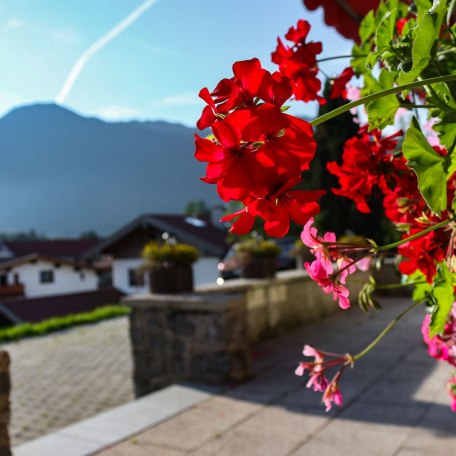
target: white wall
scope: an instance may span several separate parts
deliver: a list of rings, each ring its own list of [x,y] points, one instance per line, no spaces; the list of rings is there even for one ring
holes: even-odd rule
[[[219,275],[217,266],[220,261],[220,259],[216,257],[202,257],[195,263],[193,265],[194,284],[197,288],[197,286],[209,284],[215,284]]]
[[[148,275],[145,273],[144,282],[144,286],[138,286],[134,287],[129,284],[129,269],[135,269],[140,267],[143,263],[142,259],[132,259],[115,259],[113,263],[112,275],[113,279],[113,286],[123,291],[128,294],[143,294],[149,292]],[[197,286],[212,283],[216,283],[218,276],[218,272],[217,265],[220,260],[214,257],[205,257],[200,259],[195,263],[193,265],[194,285]]]
[[[23,284],[25,288],[25,296],[29,298],[47,296],[98,290],[98,278],[95,272],[91,269],[82,268],[77,271],[71,266],[62,264],[58,267],[55,267],[54,263],[39,260],[35,263],[28,263],[22,264],[12,267],[8,274],[8,284],[14,284],[14,274],[18,274],[19,278],[19,283]],[[52,270],[54,274],[54,281],[50,283],[40,283],[40,271],[45,270]],[[84,278],[80,277],[83,273]]]
[[[129,275],[128,271],[131,269],[137,269],[143,264],[143,260],[138,258],[133,258],[131,259],[114,259],[112,269],[112,274],[113,286],[124,292],[128,294],[147,293],[149,290],[147,279],[147,274],[145,274],[145,282],[144,286],[131,286],[129,283]]]

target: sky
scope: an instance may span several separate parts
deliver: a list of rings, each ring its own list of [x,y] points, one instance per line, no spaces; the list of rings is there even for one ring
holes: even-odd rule
[[[211,91],[220,79],[232,76],[232,62],[258,57],[265,68],[273,72],[277,67],[270,62],[270,53],[275,49],[277,36],[282,36],[300,18],[308,20],[313,26],[309,36],[311,41],[323,41],[324,49],[321,58],[350,53],[352,44],[324,25],[321,11],[310,12],[305,9],[301,0],[83,0],[72,1],[51,0],[0,0],[0,59],[2,71],[0,81],[0,117],[16,106],[41,102],[57,102],[83,115],[99,117],[109,121],[146,120],[162,120],[194,126],[204,104],[198,97],[199,90],[206,85]],[[294,115],[314,116],[317,108],[314,103],[300,104],[291,108]],[[349,62],[342,60],[321,64],[321,68],[331,76],[341,71]]]

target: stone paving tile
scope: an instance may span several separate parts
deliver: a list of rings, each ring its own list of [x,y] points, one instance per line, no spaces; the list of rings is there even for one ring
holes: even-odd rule
[[[302,358],[302,346],[307,343],[325,350],[345,353],[349,350],[354,354],[375,338],[388,322],[407,306],[409,299],[383,299],[384,313],[366,316],[353,308],[330,317],[326,320],[299,328],[282,337],[256,347],[253,360],[256,377],[245,384],[229,389],[216,398],[224,398],[226,409],[234,410],[238,404],[249,404],[254,407],[245,417],[211,436],[209,431],[200,439],[193,436],[210,417],[199,405],[183,420],[180,415],[137,436],[139,446],[146,448],[172,448],[196,456],[312,456],[363,456],[375,455],[384,456],[420,454],[425,445],[413,447],[414,437],[420,435],[429,446],[438,441],[440,431],[449,445],[456,436],[456,415],[450,411],[448,397],[444,387],[451,370],[448,366],[430,360],[420,337],[420,327],[423,314],[420,310],[403,318],[389,336],[365,358],[357,362],[353,370],[347,369],[342,377],[341,386],[346,406],[325,413],[321,403],[321,394],[305,389],[307,379],[293,376],[294,369]],[[446,456],[445,445],[437,443],[436,451],[429,450],[427,454]],[[145,434],[151,435],[161,426],[161,439],[141,440]],[[187,434],[191,442],[182,444],[180,439]],[[193,423],[190,417],[201,420],[200,424]],[[102,456],[119,456],[108,451]],[[185,425],[190,427],[185,431],[179,429]],[[176,447],[176,434],[180,443]]]
[[[128,330],[128,318],[122,317],[90,325],[82,326],[41,337],[27,339],[2,345],[11,355],[11,379],[12,383],[11,402],[12,415],[10,430],[13,445],[17,445],[124,403],[133,399],[132,368]]]
[[[224,432],[260,409],[262,407],[253,403],[229,399],[222,397],[215,397],[192,409],[181,414],[175,418],[165,422],[137,436],[136,440],[139,445],[147,447],[152,446],[161,446],[183,451],[195,449],[213,438],[216,438]]]
[[[440,432],[435,434],[434,438],[430,439],[428,435],[424,435],[419,432],[415,432],[408,438],[404,444],[394,456],[407,456],[416,455],[427,456],[431,455],[440,456],[454,456],[456,447],[456,437],[455,432],[451,433],[446,433]]]
[[[407,438],[411,430],[391,426],[383,428],[377,426],[367,425],[363,422],[350,422],[334,421],[331,425],[326,428],[315,438],[306,443],[290,454],[294,456],[372,456],[389,456],[394,455]]]
[[[140,445],[134,438],[117,445],[111,449],[107,449],[96,454],[96,456],[102,456],[109,453],[110,456],[182,456],[188,454],[177,450],[161,447],[148,445],[143,447],[141,443]]]
[[[330,418],[323,416],[307,416],[297,413],[291,413],[281,408],[275,407],[268,407],[255,415],[241,425],[229,431],[190,454],[201,456],[258,456],[285,456],[298,444],[324,424]]]

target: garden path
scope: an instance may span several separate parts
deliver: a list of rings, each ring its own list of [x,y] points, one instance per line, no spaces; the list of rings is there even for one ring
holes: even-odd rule
[[[30,338],[3,344],[2,347],[9,352],[11,359],[10,369],[12,386],[11,397],[11,413],[10,435],[13,446],[25,442],[134,399],[132,379],[132,365],[128,332],[128,317],[119,317],[93,324],[81,326],[40,337]]]
[[[305,389],[307,379],[293,376],[304,342],[328,351],[356,353],[374,338],[410,301],[406,298],[385,298],[381,300],[384,312],[366,317],[355,307],[347,311],[338,313],[321,322],[302,327],[282,337],[263,344],[253,353],[256,376],[253,380],[216,395],[184,412],[100,453],[99,456],[234,456],[346,456],[391,455],[400,456],[423,455],[454,456],[456,445],[456,414],[450,410],[450,400],[445,387],[451,372],[450,366],[435,361],[427,355],[419,330],[425,309],[417,309],[403,318],[392,332],[368,355],[344,373],[341,384],[346,406],[325,413],[320,402],[321,394]]]

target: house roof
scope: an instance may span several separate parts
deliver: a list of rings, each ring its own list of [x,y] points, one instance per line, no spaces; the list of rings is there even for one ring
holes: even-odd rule
[[[110,248],[137,229],[151,227],[163,232],[167,232],[176,237],[178,241],[193,245],[207,255],[222,256],[227,248],[226,238],[227,232],[214,226],[210,220],[203,219],[174,214],[143,214],[124,226],[89,252],[89,254],[97,254],[109,252]]]
[[[86,269],[95,269],[94,267],[69,259],[48,256],[42,255],[35,253],[30,254],[5,260],[0,262],[0,270],[8,269],[19,265],[28,263],[32,262],[41,261],[49,263],[55,263],[67,265],[73,267],[80,267]]]
[[[0,315],[4,315],[6,319],[14,323],[25,322],[38,322],[48,318],[90,311],[102,306],[109,304],[114,304],[119,302],[124,293],[114,288],[85,292],[34,298],[18,298],[14,300],[5,301],[0,304]]]
[[[343,37],[359,42],[359,36],[358,31],[359,25],[364,16],[371,10],[376,8],[381,0],[304,0],[305,6],[310,10],[314,10],[321,6],[324,10],[324,16],[326,24],[335,28]]]
[[[3,242],[15,257],[21,257],[27,255],[36,254],[58,258],[66,258],[71,259],[83,257],[85,252],[95,247],[101,241],[98,239],[59,239],[57,240],[44,240],[22,241],[5,241]]]

